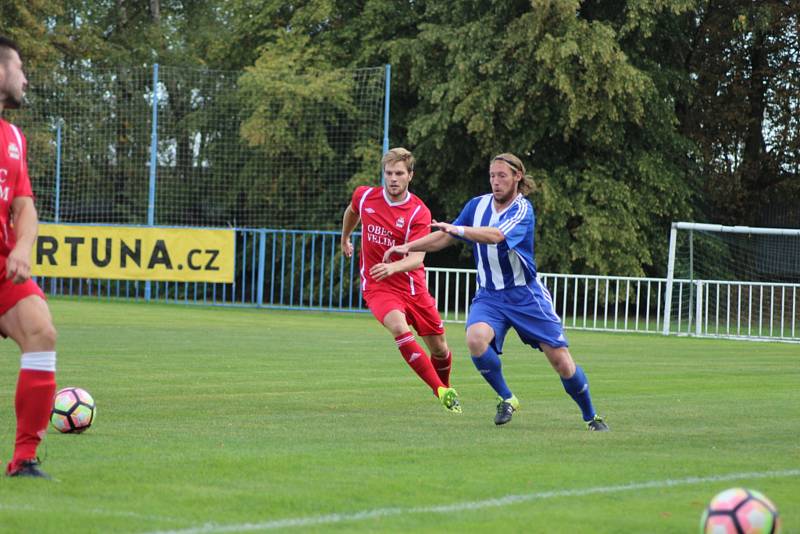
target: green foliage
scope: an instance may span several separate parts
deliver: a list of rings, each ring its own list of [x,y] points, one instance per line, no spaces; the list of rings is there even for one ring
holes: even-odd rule
[[[329,113],[335,122],[358,124],[361,119],[353,106],[353,85],[343,71],[392,64],[391,145],[411,148],[419,159],[414,188],[440,220],[455,216],[466,199],[487,190],[487,162],[496,152],[511,151],[520,155],[539,186],[531,196],[539,219],[537,258],[542,269],[574,272],[663,275],[669,224],[674,220],[800,226],[800,211],[791,200],[800,194],[800,137],[794,120],[800,97],[800,59],[797,3],[701,0],[542,0],[415,2],[323,0],[293,2],[242,0],[134,2],[130,0],[5,1],[3,28],[30,50],[30,68],[55,64],[81,69],[99,65],[138,65],[156,62],[171,66],[244,71],[234,95],[212,92],[213,98],[241,106],[236,123],[217,127],[242,138],[239,184],[266,173],[268,180],[229,193],[227,212],[260,206],[281,210],[299,201],[280,194],[306,178],[290,166],[302,161],[319,171],[336,159],[346,161],[347,176],[327,177],[334,187],[308,190],[328,204],[357,184],[377,182],[379,149],[375,135],[357,136],[342,149],[331,142],[329,122],[303,122],[310,112]],[[194,125],[211,123],[191,106],[192,82],[169,85],[165,112],[174,118],[179,157],[187,161]],[[122,142],[133,137],[130,122],[120,117],[115,138],[123,150],[134,150]],[[43,155],[52,153],[46,139],[33,134],[33,144]],[[283,160],[284,170],[262,167],[265,156]],[[137,177],[122,172],[115,177],[118,187]],[[328,228],[336,225],[320,213],[313,223]],[[221,149],[209,141],[208,149],[222,155]]]
[[[59,49],[69,45],[68,34],[65,28],[50,23],[63,15],[65,10],[64,2],[49,0],[0,0],[0,34],[15,40],[22,50],[22,58],[26,69],[42,67],[50,67],[60,59]]]
[[[675,116],[648,72],[632,64],[612,23],[578,16],[579,2],[553,2],[515,3],[507,9],[477,7],[466,0],[428,11],[417,39],[399,42],[396,60],[410,62],[411,82],[418,87],[419,102],[407,131],[421,161],[427,161],[428,173],[443,178],[430,184],[450,217],[469,196],[486,191],[486,167],[490,155],[508,150],[522,156],[540,188],[531,198],[538,210],[540,227],[537,254],[541,268],[558,271],[639,274],[661,264],[658,252],[663,247],[668,221],[688,214],[691,192],[685,185],[689,177],[684,163],[686,145],[674,133]],[[461,135],[469,142],[450,143]]]
[[[681,128],[699,146],[704,166],[703,185],[708,215],[714,222],[791,227],[800,227],[800,211],[792,200],[800,193],[800,138],[796,122],[796,111],[800,97],[800,43],[798,36],[800,13],[796,2],[752,2],[738,0],[729,2],[702,2],[690,27],[692,31],[688,44],[687,64],[688,74],[697,80],[681,117]]]
[[[356,100],[356,90],[365,90],[357,85],[357,73],[350,69],[332,69],[321,50],[311,42],[308,36],[289,33],[278,36],[275,42],[264,47],[256,64],[241,77],[239,94],[246,116],[241,127],[241,134],[251,147],[258,147],[272,163],[265,168],[267,179],[258,184],[270,188],[249,201],[261,202],[273,209],[281,209],[276,200],[295,206],[312,197],[319,206],[346,205],[348,177],[334,176],[332,171],[343,166],[355,170],[352,176],[362,175],[371,170],[375,174],[374,161],[381,156],[374,144],[377,139],[375,129],[369,127]],[[331,211],[308,213],[304,224],[324,228],[331,227]],[[356,133],[353,139],[342,139],[341,131],[351,131]],[[299,176],[297,169],[304,169]]]
[[[308,121],[306,117],[329,112],[346,116],[356,112],[352,99],[353,82],[343,69],[331,69],[316,47],[310,44],[307,36],[285,36],[273,45],[264,48],[260,59],[240,79],[241,96],[244,103],[251,106],[248,118],[242,123],[241,134],[253,146],[260,146],[270,155],[277,156],[288,152],[299,158],[314,160],[332,158],[336,154],[327,141],[324,123]]]

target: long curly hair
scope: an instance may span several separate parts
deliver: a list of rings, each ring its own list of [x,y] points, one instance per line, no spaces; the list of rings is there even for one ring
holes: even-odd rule
[[[526,174],[526,170],[523,163],[518,157],[511,153],[503,153],[493,157],[490,163],[497,161],[501,161],[509,166],[514,172],[518,172],[522,174],[522,178],[518,183],[518,190],[523,196],[527,196],[535,189],[535,184],[532,177]]]

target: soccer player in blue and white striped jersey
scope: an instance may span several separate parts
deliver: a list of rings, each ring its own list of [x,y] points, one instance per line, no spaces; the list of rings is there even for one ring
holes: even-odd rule
[[[431,226],[441,230],[405,244],[392,247],[385,254],[384,261],[388,261],[395,254],[404,255],[410,252],[430,252],[440,250],[460,239],[471,244],[477,269],[479,288],[472,302],[467,321],[467,344],[477,369],[499,396],[495,424],[500,425],[508,423],[521,404],[505,382],[500,357],[507,331],[514,327],[523,342],[544,352],[550,363],[559,375],[565,390],[578,405],[589,430],[608,431],[608,426],[594,410],[585,373],[572,359],[560,319],[555,312],[550,294],[537,277],[534,255],[534,239],[535,217],[533,207],[526,197],[532,190],[533,183],[520,159],[508,152],[492,158],[489,175],[492,192],[469,200],[453,223],[433,222]]]

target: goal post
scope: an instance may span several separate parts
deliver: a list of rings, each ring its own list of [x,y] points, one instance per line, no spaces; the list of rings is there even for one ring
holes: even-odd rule
[[[665,336],[674,333],[687,335],[800,342],[800,229],[729,226],[684,222],[672,223],[670,234],[662,332]]]

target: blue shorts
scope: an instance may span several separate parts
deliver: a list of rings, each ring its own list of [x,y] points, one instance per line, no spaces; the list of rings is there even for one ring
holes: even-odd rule
[[[473,324],[483,322],[491,326],[495,334],[492,345],[497,353],[501,354],[505,337],[508,329],[514,327],[522,342],[540,350],[539,342],[543,342],[553,347],[568,347],[568,342],[564,334],[562,323],[555,311],[549,291],[537,280],[528,285],[499,290],[479,289],[472,302],[467,321],[467,328]]]

